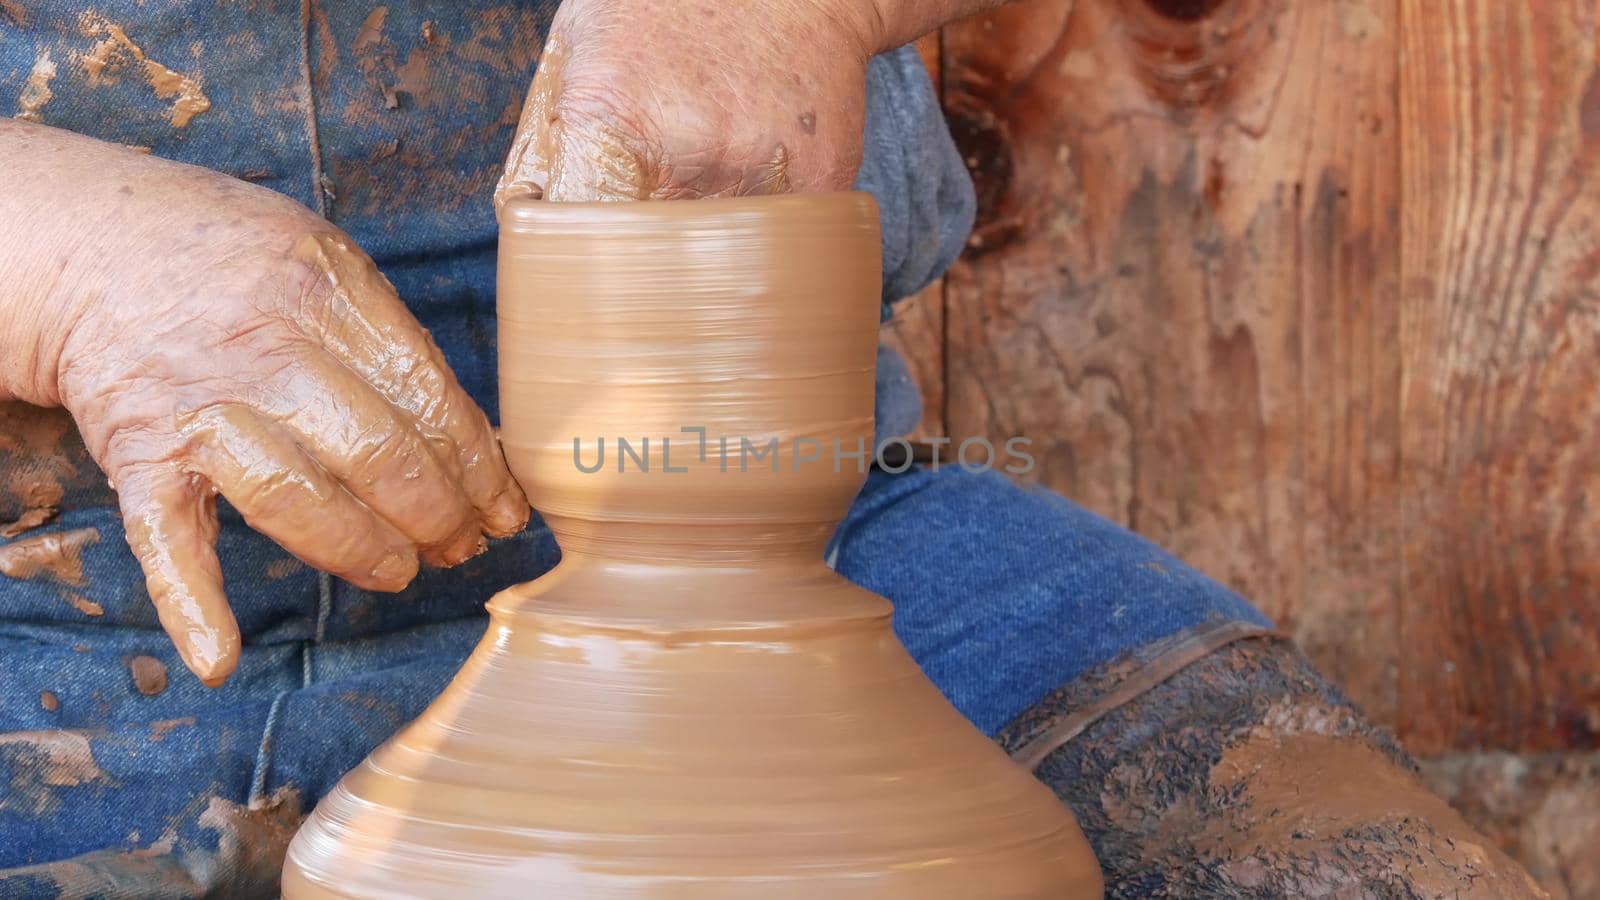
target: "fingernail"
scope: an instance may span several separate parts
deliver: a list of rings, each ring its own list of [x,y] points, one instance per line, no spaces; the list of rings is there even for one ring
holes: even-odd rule
[[[465,553],[458,558],[453,564],[457,564],[465,562],[486,552],[488,547],[487,539],[483,534],[479,533],[467,547]]]
[[[528,503],[520,490],[513,488],[501,493],[492,504],[485,522],[485,528],[492,537],[506,537],[520,533],[527,524],[531,511]]]
[[[475,532],[470,535],[446,548],[442,555],[445,567],[451,567],[465,562],[485,552],[487,548],[487,539],[480,533]]]
[[[385,585],[395,585],[395,591],[408,585],[418,572],[419,562],[414,552],[406,551],[390,551],[371,572],[374,580]]]
[[[186,666],[207,688],[217,688],[227,681],[238,666],[238,649],[236,645],[222,643],[216,631],[189,631],[179,651]]]

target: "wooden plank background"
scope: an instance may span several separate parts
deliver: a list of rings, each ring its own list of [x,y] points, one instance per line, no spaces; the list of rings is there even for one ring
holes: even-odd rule
[[[963,258],[943,282],[913,300],[889,328],[925,389],[927,434],[1033,437],[1043,483],[1157,541],[1266,608],[1372,717],[1394,728],[1441,788],[1513,846],[1529,817],[1493,823],[1485,756],[1557,774],[1535,781],[1560,802],[1600,796],[1592,752],[1600,748],[1600,184],[1600,104],[1595,0],[1031,0],[948,28],[922,44],[978,190],[979,223]],[[1600,865],[1580,891],[1551,873],[1574,862],[1542,844],[1557,896],[1600,896]],[[1576,826],[1586,859],[1600,842],[1600,809]]]

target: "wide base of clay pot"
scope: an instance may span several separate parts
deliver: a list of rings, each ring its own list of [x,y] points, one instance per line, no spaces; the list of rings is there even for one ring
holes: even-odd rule
[[[891,633],[887,603],[845,582],[820,563],[783,568],[656,571],[569,558],[549,576],[495,597],[491,630],[444,696],[324,798],[291,847],[282,888],[286,898],[886,898],[1099,898],[1100,871],[1076,825],[1054,796],[962,719],[930,684]],[[626,608],[655,611],[646,623],[606,597],[627,596]],[[762,620],[743,613],[759,605]]]

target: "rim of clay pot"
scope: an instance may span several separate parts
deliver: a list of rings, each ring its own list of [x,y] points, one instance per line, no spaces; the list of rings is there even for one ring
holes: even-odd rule
[[[500,212],[501,227],[522,229],[558,223],[566,230],[588,223],[604,224],[609,229],[630,221],[648,224],[669,216],[682,225],[685,211],[692,209],[696,218],[723,219],[729,216],[786,217],[795,222],[809,217],[830,218],[856,213],[866,222],[876,224],[879,211],[875,198],[869,192],[853,191],[634,201],[550,201],[529,197],[519,197],[506,201]]]

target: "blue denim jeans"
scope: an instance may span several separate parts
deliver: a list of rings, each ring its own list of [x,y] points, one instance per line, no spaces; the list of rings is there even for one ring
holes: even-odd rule
[[[0,574],[0,897],[272,896],[282,847],[303,813],[349,768],[430,702],[485,629],[482,603],[497,590],[548,571],[559,551],[539,524],[453,571],[427,570],[401,595],[372,595],[308,569],[223,507],[219,549],[228,593],[246,640],[239,672],[221,689],[207,690],[182,668],[153,612],[109,492],[67,423],[26,433],[0,408],[0,526],[27,505],[6,487],[40,477],[61,488],[53,521],[0,542],[61,541],[81,566]],[[116,0],[21,3],[22,17],[0,6],[0,104],[11,102],[46,59],[57,68],[48,102],[15,113],[264,184],[322,212],[369,251],[435,338],[468,391],[495,417],[494,224],[488,201],[554,2],[394,0],[319,0],[303,18],[301,0]],[[872,474],[832,550],[840,572],[894,601],[897,630],[917,660],[963,714],[991,735],[1049,693],[1108,660],[1207,622],[1266,622],[1246,603],[1141,539],[1046,492],[1019,487],[1001,477],[947,469]],[[972,219],[972,192],[915,53],[904,50],[875,59],[869,74],[866,156],[857,186],[876,195],[884,221],[884,300],[893,301],[937,276],[959,250]],[[122,45],[97,79],[76,62],[111,38],[113,24],[151,60],[198,75],[211,106],[180,127]],[[879,363],[879,431],[897,434],[917,421],[916,399],[902,365],[890,354]]]

